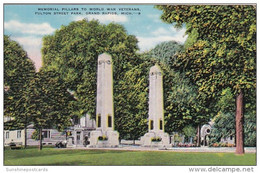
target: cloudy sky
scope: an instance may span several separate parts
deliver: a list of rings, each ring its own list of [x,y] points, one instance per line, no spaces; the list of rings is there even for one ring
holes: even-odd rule
[[[139,44],[140,51],[145,51],[151,49],[160,42],[174,40],[183,43],[186,39],[186,35],[184,37],[185,29],[176,30],[172,25],[164,23],[160,20],[161,11],[154,8],[154,5],[78,5],[30,5],[4,5],[4,34],[9,35],[14,40],[20,43],[27,52],[29,57],[34,61],[37,69],[41,66],[41,54],[40,52],[42,44],[42,37],[45,35],[53,34],[55,30],[60,28],[63,25],[67,25],[72,21],[80,20],[84,18],[90,19],[98,19],[101,23],[106,24],[113,22],[121,24],[125,27],[128,33],[136,36],[139,41],[138,46]],[[122,8],[140,8],[136,11],[122,11]],[[130,12],[133,14],[121,14],[121,12]],[[71,12],[81,12],[81,14],[71,14]],[[116,12],[116,15],[106,13],[108,12]],[[106,8],[115,8],[115,10],[110,11]],[[41,10],[43,8],[48,8],[49,10],[45,11]],[[72,10],[72,8],[78,8],[78,10]],[[93,14],[93,12],[98,13],[100,14]],[[104,12],[107,14],[101,14]]]

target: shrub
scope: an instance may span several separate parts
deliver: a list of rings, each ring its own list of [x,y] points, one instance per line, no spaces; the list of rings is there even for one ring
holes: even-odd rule
[[[190,143],[180,143],[176,146],[181,147],[195,147],[197,145]]]
[[[227,147],[227,143],[222,143],[221,142],[220,147]]]
[[[235,147],[235,145],[233,144],[227,144],[227,147]]]
[[[105,141],[109,139],[105,136],[99,136],[98,139],[100,141]]]
[[[150,141],[155,142],[159,142],[163,139],[159,137],[154,137],[150,139],[152,140]]]
[[[212,147],[219,147],[220,146],[219,143],[213,143]]]

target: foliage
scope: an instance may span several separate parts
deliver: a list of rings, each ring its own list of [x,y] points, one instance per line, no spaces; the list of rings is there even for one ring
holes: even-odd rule
[[[105,136],[99,136],[98,139],[100,141],[107,141],[109,139]]]
[[[138,73],[130,69],[134,68],[140,62],[134,53],[138,50],[137,43],[137,39],[133,36],[127,34],[123,26],[112,23],[105,25],[101,24],[97,21],[91,20],[93,21],[81,20],[83,21],[72,22],[67,26],[63,26],[52,35],[45,36],[43,40],[43,46],[42,51],[43,57],[44,69],[54,69],[58,71],[65,82],[69,90],[73,92],[76,99],[76,103],[77,107],[72,114],[80,116],[88,112],[94,119],[96,114],[96,97],[97,59],[99,55],[105,52],[111,55],[113,66],[113,82],[114,105],[115,129],[119,131],[121,137],[127,137],[124,135],[132,133],[130,138],[135,138],[140,137],[135,134],[144,130],[142,125],[145,121],[141,119],[145,112],[140,106],[144,102],[142,102],[144,94],[139,95],[138,89],[142,89],[142,81],[135,86],[131,82],[131,86],[125,86],[129,84],[130,76],[134,77],[132,73]],[[130,92],[137,91],[134,98],[129,98]],[[134,104],[132,109],[129,104]],[[141,103],[137,105],[139,100]],[[140,79],[136,78],[133,81]]]
[[[233,114],[227,113],[229,114],[221,114],[216,117],[210,136],[210,143],[214,143],[219,142],[221,138],[232,136],[235,136],[235,117]],[[244,128],[245,146],[255,147],[256,145],[256,118],[254,114],[245,114]]]
[[[71,112],[74,98],[67,90],[67,89],[63,82],[55,71],[42,71],[42,70],[36,74],[34,78],[30,82],[30,86],[26,90],[26,95],[23,96],[26,101],[26,107],[25,111],[31,115],[31,121],[33,124],[35,129],[39,131],[44,128],[55,128],[62,132],[66,127],[71,125]]]
[[[175,41],[170,41],[166,42],[163,42],[157,45],[150,51],[149,50],[149,55],[157,59],[165,64],[169,65],[171,68],[173,61],[174,63],[177,54],[183,50],[183,46]]]
[[[215,117],[214,122],[213,128],[212,128],[210,136],[210,143],[213,143],[220,142],[221,138],[223,138],[231,136],[235,136],[235,118],[234,114],[227,113],[227,114],[220,113],[220,114]]]
[[[40,139],[39,136],[39,129],[36,129],[32,134],[31,138],[38,141]],[[42,135],[42,140],[44,138]]]
[[[235,100],[230,88],[228,88],[224,90],[219,98],[219,100],[216,105],[220,111],[217,116],[213,119],[214,123],[213,125],[212,132],[210,135],[211,141],[211,143],[215,143],[220,141],[221,138],[232,136],[235,136],[235,122],[234,109],[235,111],[234,102]],[[245,146],[256,146],[256,108],[254,103],[256,102],[256,97],[254,93],[257,93],[252,91],[253,95],[246,95],[246,99],[247,98],[252,101],[249,101],[251,102],[245,104],[246,111],[244,117],[244,128]]]
[[[96,100],[96,95],[97,59],[99,55],[105,52],[112,56],[113,66],[114,92],[114,97],[121,92],[121,88],[118,87],[119,80],[123,78],[124,74],[129,68],[135,55],[136,50],[138,50],[137,44],[137,40],[133,35],[128,35],[122,25],[112,23],[107,25],[100,24],[98,21],[94,21],[80,20],[82,21],[72,22],[67,26],[63,26],[52,35],[45,36],[43,39],[43,46],[42,50],[43,58],[43,68],[50,69],[54,69],[58,71],[69,89],[74,92],[74,94],[77,99],[77,103],[79,106],[78,110],[74,110],[74,114],[82,115],[88,112],[94,118],[95,116]],[[118,101],[116,98],[114,107],[117,108]],[[115,110],[115,114],[121,114],[116,109]]]
[[[174,132],[174,143],[181,143],[183,141],[183,137],[182,134],[178,133],[179,132]]]
[[[184,46],[185,50],[192,46],[198,39],[198,31],[195,27],[194,29],[192,29],[191,33],[190,33],[188,38],[186,40],[184,44]],[[189,25],[188,23],[187,25]]]
[[[163,139],[160,137],[154,137],[150,139],[152,140],[150,141],[155,142],[159,142]]]
[[[189,125],[183,128],[183,134],[187,137],[192,137],[196,136],[196,129],[190,125]]]
[[[29,121],[29,116],[24,112],[25,106],[25,101],[23,98],[25,89],[28,85],[29,81],[33,78],[35,73],[35,69],[34,65],[30,59],[28,58],[27,54],[20,45],[16,42],[12,40],[7,36],[5,34],[4,39],[4,88],[5,86],[4,95],[4,116],[14,117],[12,121],[5,123],[5,129],[24,128],[25,124]]]
[[[117,111],[121,113],[115,115],[115,123],[117,126],[116,128],[120,134],[120,138],[127,139],[137,139],[141,136],[144,135],[148,128],[147,124],[148,106],[148,78],[149,74],[148,71],[150,64],[145,61],[135,66],[131,69],[126,72],[122,80],[119,81],[118,86],[121,90],[119,94],[115,96],[115,100],[118,100],[118,104]]]
[[[245,140],[245,146],[254,147],[256,147],[256,135],[257,137],[256,130],[256,118],[255,114],[245,114],[244,132]]]
[[[224,89],[230,88],[233,95],[236,96],[240,104],[243,99],[243,94],[253,94],[256,87],[256,6],[252,5],[193,5],[189,6],[185,5],[160,5],[156,7],[163,11],[161,18],[168,23],[173,23],[175,27],[181,27],[185,24],[187,28],[186,34],[194,36],[189,41],[191,46],[187,47],[184,53],[179,54],[175,66],[185,73],[198,88],[199,92],[198,99],[206,105],[208,104],[209,111],[205,111],[205,113],[215,115],[219,112],[214,105]],[[242,132],[237,134],[238,140],[236,153],[244,154],[242,137],[243,133],[242,119],[243,115],[240,110],[244,109],[243,105],[237,105],[237,128],[237,132]],[[257,104],[252,100],[246,99],[246,103]]]
[[[187,69],[186,73],[198,86],[200,91],[214,97],[223,88],[231,88],[233,93],[236,94],[243,90],[245,91],[256,86],[256,10],[255,6],[237,5],[220,5],[212,6],[206,5],[184,6],[185,5],[175,6],[167,5],[169,6],[156,6],[163,11],[162,19],[168,23],[175,23],[175,27],[180,27],[185,23],[188,28],[187,29],[186,34],[191,34],[192,30],[196,29],[198,34],[197,41],[182,54],[178,57],[182,66],[179,67]]]
[[[144,53],[139,55],[138,64],[126,72],[124,77],[119,83],[119,87],[122,89],[120,94],[116,95],[115,99],[120,100],[117,109],[122,114],[115,114],[115,123],[120,134],[120,137],[124,139],[136,139],[143,135],[147,132],[148,103],[149,83],[149,73],[150,69],[153,65],[157,64],[161,67],[163,75],[164,95],[165,132],[171,133],[174,131],[182,131],[182,128],[189,124],[196,122],[199,116],[198,116],[196,108],[196,91],[187,79],[182,74],[175,72],[166,64],[159,59],[151,57],[150,53]]]
[[[113,60],[114,98],[115,124],[115,128],[120,134],[120,138],[129,139],[137,139],[145,133],[147,128],[148,102],[148,79],[150,67],[158,63],[162,68],[164,75],[165,120],[166,126],[165,131],[170,132],[177,130],[181,130],[185,125],[194,121],[192,114],[197,111],[195,105],[196,96],[194,88],[189,86],[190,82],[179,73],[175,73],[170,70],[169,65],[165,64],[165,60],[171,58],[173,54],[180,50],[182,46],[174,42],[165,43],[153,50],[153,54],[160,58],[151,58],[151,54],[135,55],[137,41],[134,36],[128,36],[122,26],[116,24],[102,25],[95,21],[91,21],[81,20],[83,21],[73,22],[67,26],[63,26],[61,29],[56,31],[54,35],[45,37],[42,50],[43,56],[44,68],[47,69],[55,68],[60,74],[65,81],[68,88],[73,91],[78,103],[79,107],[76,111],[79,115],[85,112],[89,112],[92,116],[95,115],[96,79],[96,72],[97,56],[104,52],[111,54]]]

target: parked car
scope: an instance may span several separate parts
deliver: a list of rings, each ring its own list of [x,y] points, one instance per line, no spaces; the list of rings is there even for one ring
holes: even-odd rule
[[[67,145],[67,141],[58,141],[55,145],[55,147],[60,148],[66,148]]]
[[[19,143],[16,143],[12,142],[8,144],[10,147],[10,149],[21,149],[22,147],[23,146]]]

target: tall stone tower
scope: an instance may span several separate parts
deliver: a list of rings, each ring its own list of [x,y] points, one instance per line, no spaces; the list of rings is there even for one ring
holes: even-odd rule
[[[160,147],[168,147],[170,146],[169,141],[169,135],[166,133],[164,133],[164,113],[163,92],[163,78],[161,70],[159,66],[157,65],[154,66],[150,68],[149,77],[149,110],[148,115],[149,113],[148,122],[148,133],[145,134],[141,139],[141,143],[143,146]]]
[[[100,55],[99,55],[98,59],[97,74],[97,95],[96,114],[97,112],[96,119],[96,124],[97,122],[96,128],[97,126],[96,131],[92,131],[90,135],[90,143],[89,147],[117,147],[119,144],[119,135],[117,131],[114,131],[114,115],[113,92],[113,75],[112,60],[111,56],[105,53],[104,53]]]

